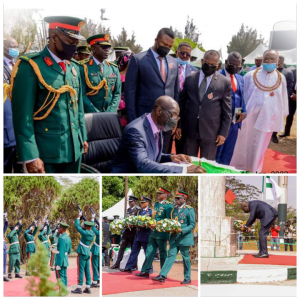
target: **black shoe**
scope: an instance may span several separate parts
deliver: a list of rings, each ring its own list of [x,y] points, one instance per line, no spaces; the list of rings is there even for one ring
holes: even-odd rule
[[[284,133],[278,136],[281,138],[290,136],[290,134]]]
[[[267,254],[262,254],[258,255],[254,255],[255,258],[269,258],[269,255]]]
[[[10,281],[5,275],[3,278],[3,281],[8,282]]]
[[[84,293],[91,294],[91,292],[90,288],[86,287],[83,292]]]
[[[100,287],[98,284],[94,283],[92,283],[90,287],[92,288],[96,288]]]
[[[110,269],[119,269],[121,267],[118,265],[114,265],[110,267],[108,268]]]
[[[8,279],[12,279],[12,275],[10,274],[8,274]]]
[[[100,284],[100,280],[97,280],[97,284]]]
[[[122,272],[132,273],[132,270],[130,269],[120,269],[121,273]]]
[[[258,254],[251,255],[254,256],[260,256],[261,254],[262,253],[258,253]]]
[[[136,271],[137,269],[138,268],[135,268],[131,269],[131,271]]]
[[[24,278],[18,274],[15,274],[15,278]]]
[[[81,288],[77,288],[74,290],[70,292],[77,294],[82,294],[82,289]]]
[[[152,277],[152,280],[161,282],[165,282],[165,277],[164,277],[160,275],[156,276],[158,277]]]
[[[147,278],[149,278],[149,273],[143,272],[135,274],[135,276]]]
[[[278,143],[279,141],[277,135],[272,135],[272,142],[274,143]]]
[[[183,279],[185,280],[180,283],[183,284],[187,284],[191,283],[191,280],[189,280]]]

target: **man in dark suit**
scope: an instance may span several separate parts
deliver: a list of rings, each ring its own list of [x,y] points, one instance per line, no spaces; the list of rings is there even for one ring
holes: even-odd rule
[[[198,69],[188,63],[190,62],[192,48],[190,44],[186,42],[181,42],[178,46],[176,53],[176,55],[179,67],[179,85],[180,93],[182,92],[185,79],[185,78],[191,74],[198,72]],[[176,153],[183,153],[183,138],[184,140],[183,136],[181,139],[175,139],[176,151]],[[169,153],[171,153],[172,145],[172,141],[169,146],[170,148],[171,146]]]
[[[291,95],[287,95],[289,96],[289,113],[286,119],[286,121],[285,130],[283,134],[279,135],[279,137],[283,137],[290,136],[290,132],[293,121],[294,115],[296,111],[296,102],[297,104],[296,97],[296,92],[297,74],[297,69],[294,69],[291,71],[293,75],[293,82],[292,91]]]
[[[225,67],[219,72],[226,77],[231,80],[232,116],[232,121],[230,125],[229,131],[224,144],[217,147],[216,162],[225,165],[229,165],[233,154],[238,134],[238,130],[242,127],[242,122],[246,117],[246,108],[244,100],[244,88],[243,77],[237,74],[242,65],[242,59],[241,55],[237,52],[231,52],[228,57],[225,61]]]
[[[122,235],[122,240],[121,247],[120,247],[118,255],[117,260],[113,266],[109,268],[111,269],[118,269],[123,258],[124,254],[126,248],[130,246],[132,248],[136,232],[136,228],[126,228]],[[139,209],[138,205],[137,207],[135,202],[139,199],[138,198],[133,196],[129,196],[129,203],[130,207],[127,209],[127,213],[126,216],[132,216],[136,215],[136,214]]]
[[[214,50],[208,50],[205,54],[202,60],[202,67],[201,71],[190,75],[186,78],[180,100],[180,119],[176,133],[176,138],[181,138],[182,132],[185,137],[184,142],[184,149],[183,153],[192,156],[197,156],[200,147],[200,156],[210,160],[215,160],[216,156],[217,147],[224,143],[231,123],[231,81],[216,71],[218,66],[220,56],[218,52]]]
[[[109,244],[110,242],[110,238],[111,234],[110,229],[110,225],[103,220],[103,217],[102,220],[102,230],[103,236],[102,253],[106,254],[105,255],[105,266],[110,266],[110,260],[108,252],[110,250],[106,247],[108,242]]]
[[[17,165],[16,152],[16,143],[13,124],[12,111],[11,101],[7,97],[4,101],[4,173],[21,172],[21,165]],[[18,45],[17,41],[10,37],[4,37],[4,56],[3,67],[4,83],[10,84],[11,76],[11,72],[17,58],[19,54]]]
[[[294,77],[292,71],[288,70],[284,67],[284,60],[285,60],[283,56],[279,56],[277,70],[285,76],[287,84],[287,90],[289,102],[290,102],[291,99],[290,98],[292,94],[293,90]],[[272,142],[274,143],[278,143],[279,141],[277,136],[277,132],[273,132],[272,137]]]
[[[121,142],[118,150],[111,164],[111,173],[183,173],[183,167],[177,166],[161,165],[161,163],[169,162],[182,163],[180,162],[191,163],[191,158],[185,155],[180,154],[176,155],[164,154],[162,149],[163,141],[162,131],[171,131],[176,125],[178,121],[179,109],[178,103],[169,96],[161,96],[156,101],[151,113],[143,115],[126,126],[123,132]],[[198,166],[192,165],[187,168],[187,172],[195,173],[201,172],[202,168]]]
[[[130,60],[126,75],[126,80],[124,88],[124,93],[127,112],[128,123],[132,121],[146,113],[150,113],[154,105],[155,100],[161,96],[166,95],[171,97],[177,101],[179,100],[179,96],[178,65],[177,60],[168,54],[174,43],[175,36],[172,30],[168,28],[162,28],[158,33],[153,47],[146,51],[133,55]],[[171,131],[164,133],[163,153],[168,153],[168,148],[171,137]]]
[[[267,236],[272,225],[278,216],[278,212],[271,206],[265,202],[258,200],[253,200],[249,202],[242,201],[241,205],[241,209],[246,213],[250,212],[250,216],[245,226],[241,228],[241,231],[245,231],[245,229],[249,227],[254,223],[256,219],[260,219],[261,227],[259,233],[259,247],[260,249],[258,254],[253,256],[257,258],[269,258],[267,247]]]

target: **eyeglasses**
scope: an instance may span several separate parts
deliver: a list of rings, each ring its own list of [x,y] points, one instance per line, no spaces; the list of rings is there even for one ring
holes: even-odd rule
[[[228,66],[231,66],[236,68],[240,68],[242,65],[241,64],[237,65],[230,63],[228,63]]]
[[[191,56],[192,55],[186,52],[182,51],[178,53],[182,56],[186,55],[184,56],[186,56],[190,58]]]
[[[180,118],[178,115],[174,115],[176,114],[172,112],[161,106],[161,109],[166,112],[172,117],[170,118],[178,121]]]

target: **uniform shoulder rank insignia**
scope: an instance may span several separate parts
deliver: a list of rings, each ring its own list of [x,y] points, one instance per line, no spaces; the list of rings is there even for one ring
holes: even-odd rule
[[[110,65],[114,66],[118,68],[118,67],[115,63],[106,61],[109,67],[109,65]]]
[[[20,55],[20,59],[28,61],[29,60],[40,55],[40,52],[34,52],[32,53],[27,53],[21,56]]]
[[[91,67],[93,64],[93,59],[90,59],[89,64]]]
[[[187,205],[185,206],[189,209],[191,209],[193,208],[189,205]]]
[[[78,61],[72,58],[71,58],[70,62],[74,63],[78,65],[82,64],[81,63],[81,61]]]

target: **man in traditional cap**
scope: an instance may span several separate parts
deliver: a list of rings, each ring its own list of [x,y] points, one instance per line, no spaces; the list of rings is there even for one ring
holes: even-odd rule
[[[45,247],[48,251],[48,259],[50,256],[50,246],[48,237],[50,234],[50,227],[48,219],[47,218],[44,225],[40,231],[40,234],[38,236],[39,240],[43,243]]]
[[[86,60],[84,59],[89,59],[91,55],[90,47],[88,46],[78,46],[77,48],[78,56],[78,60],[81,61]]]
[[[187,284],[191,283],[191,266],[189,252],[189,248],[194,245],[194,240],[192,231],[195,227],[195,213],[194,209],[190,206],[185,204],[189,193],[183,191],[177,191],[175,197],[176,203],[176,207],[172,211],[171,215],[171,219],[176,220],[181,223],[181,228],[175,232],[171,233],[170,244],[170,248],[168,252],[168,257],[165,262],[161,271],[157,277],[151,278],[156,281],[164,282],[176,259],[176,257],[179,251],[183,259],[184,267],[184,279],[180,284]]]
[[[7,253],[7,246],[4,238],[3,240],[3,251],[4,249],[3,255],[4,253],[3,262],[3,281],[9,282],[10,280],[5,276],[6,274],[6,269]],[[5,237],[5,234],[7,230],[9,223],[7,217],[7,212],[5,212],[4,215],[4,224],[3,233],[3,237]]]
[[[49,238],[51,245],[52,246],[56,246],[57,248],[57,245],[60,234],[58,231],[58,229],[54,229],[52,232],[52,233]],[[50,266],[52,271],[56,270],[55,269],[55,259],[56,253],[53,251],[51,251]]]
[[[36,252],[36,247],[35,243],[34,238],[38,230],[37,221],[34,221],[24,233],[24,237],[26,242],[26,246],[27,262],[27,269],[28,267],[28,263],[30,258],[32,254]],[[27,271],[26,271],[26,275],[32,275]]]
[[[29,173],[79,173],[82,154],[87,152],[88,148],[84,117],[79,64],[72,57],[76,50],[79,40],[85,40],[79,33],[80,28],[85,22],[81,19],[70,17],[56,16],[44,18],[45,22],[49,23],[49,42],[42,52],[36,53],[29,53],[21,56],[12,72],[11,88],[8,96],[12,99],[13,120],[19,161],[24,162]]]
[[[91,294],[90,285],[91,287],[91,282],[90,265],[89,265],[91,254],[90,247],[95,238],[95,234],[93,233],[92,228],[94,226],[94,222],[84,221],[83,228],[80,225],[80,219],[83,213],[79,210],[79,214],[75,222],[75,226],[77,230],[81,235],[81,239],[76,251],[78,254],[77,261],[78,279],[77,283],[78,285],[76,289],[71,292],[73,293],[80,294],[84,293]],[[86,279],[86,287],[82,292],[82,288],[84,279],[84,274]]]
[[[147,248],[146,257],[142,268],[141,273],[135,274],[136,276],[149,278],[149,274],[154,257],[156,253],[157,247],[159,248],[160,256],[160,267],[162,268],[164,264],[167,257],[167,242],[170,238],[170,234],[163,232],[159,232],[155,230],[156,224],[152,226],[153,231],[151,231]],[[154,210],[152,214],[152,218],[157,222],[164,219],[170,219],[171,215],[171,211],[173,210],[173,205],[166,199],[170,193],[170,191],[163,187],[159,187],[157,194],[157,198],[158,202],[155,203]]]
[[[66,231],[69,227],[69,225],[63,222],[60,222],[59,225],[58,232],[60,236],[59,237],[57,245],[57,251],[55,257],[55,267],[56,273],[55,271],[56,277],[57,279],[61,279],[65,286],[67,287],[68,283],[67,276],[67,267],[69,266],[68,259],[68,254],[70,254],[72,250],[72,243],[70,238],[67,234]]]
[[[94,214],[93,213],[91,222],[95,222],[93,228],[92,226],[92,231],[93,231],[96,237],[96,238],[91,248],[91,254],[92,252],[91,260],[93,272],[93,281],[91,285],[91,288],[95,288],[100,287],[100,282],[99,278],[100,274],[100,266],[99,262],[100,258],[100,243],[99,224],[96,222],[95,221],[96,215]]]
[[[126,228],[122,235],[122,241],[121,246],[119,250],[117,259],[115,263],[110,269],[118,269],[120,266],[120,262],[122,261],[124,254],[126,248],[131,247],[133,246],[135,234],[136,234],[136,228],[132,227],[134,228]],[[139,209],[136,205],[136,200],[137,202],[138,198],[134,196],[129,196],[129,206],[130,206],[127,210],[127,216],[131,216],[136,215]]]
[[[87,40],[92,50],[92,58],[83,62],[80,68],[83,86],[84,109],[85,113],[102,112],[117,112],[118,107],[121,97],[121,80],[118,68],[116,64],[107,61],[108,56],[111,49],[111,45],[108,34],[98,34],[88,38]]]
[[[252,66],[249,70],[249,71],[256,70],[256,69],[261,67],[263,62],[263,57],[261,56],[256,56],[255,59],[255,66]]]
[[[124,272],[132,273],[132,270],[136,268],[137,263],[137,259],[141,248],[143,248],[146,255],[147,249],[147,247],[151,230],[150,228],[139,227],[137,230],[132,249],[131,253],[124,270],[120,270]],[[140,201],[141,209],[135,214],[138,216],[152,216],[152,211],[149,207],[151,200],[150,198],[143,196],[141,196]]]
[[[7,236],[7,238],[10,244],[9,253],[8,251],[9,256],[8,277],[10,279],[12,279],[12,275],[10,274],[14,271],[12,270],[15,269],[15,278],[24,278],[18,273],[20,272],[21,262],[20,252],[19,237],[21,234],[23,225],[21,220],[19,220],[19,222],[16,226],[12,226],[10,227],[11,231]]]

